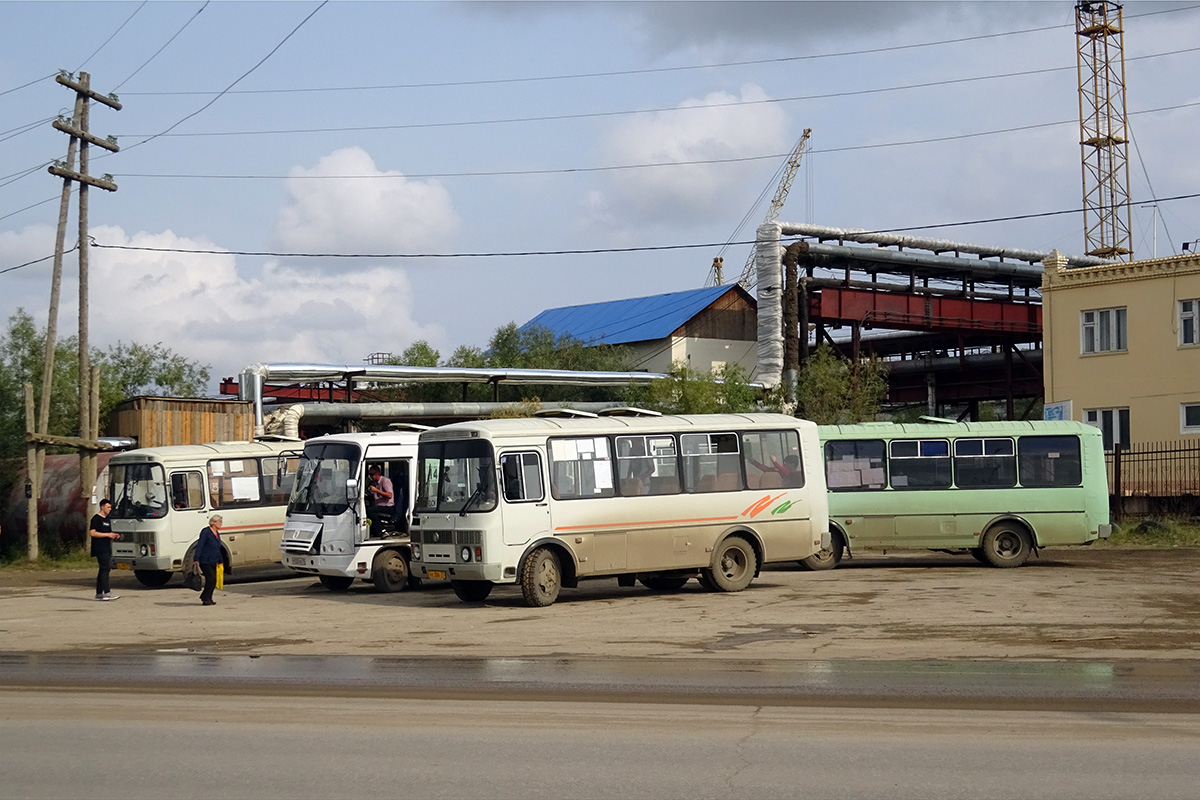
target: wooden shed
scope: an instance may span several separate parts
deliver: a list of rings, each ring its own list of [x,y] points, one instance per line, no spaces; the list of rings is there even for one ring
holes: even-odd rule
[[[254,415],[252,402],[236,400],[153,397],[135,397],[117,405],[110,416],[107,435],[136,438],[138,448],[178,445],[199,444],[220,441],[250,441],[254,432]]]

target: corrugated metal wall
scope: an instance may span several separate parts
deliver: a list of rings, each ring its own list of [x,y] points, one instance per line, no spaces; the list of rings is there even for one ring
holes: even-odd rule
[[[218,441],[248,441],[253,437],[254,425],[252,403],[232,400],[195,400],[145,397],[128,400],[118,406],[110,417],[108,436],[136,437],[139,448],[204,443]]]

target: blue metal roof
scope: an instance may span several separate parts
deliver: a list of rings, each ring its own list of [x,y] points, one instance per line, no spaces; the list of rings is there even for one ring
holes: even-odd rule
[[[737,291],[736,284],[716,286],[644,297],[565,307],[545,310],[522,326],[521,331],[535,325],[547,328],[559,336],[567,334],[588,344],[619,344],[661,339],[665,338],[720,297],[731,291]]]

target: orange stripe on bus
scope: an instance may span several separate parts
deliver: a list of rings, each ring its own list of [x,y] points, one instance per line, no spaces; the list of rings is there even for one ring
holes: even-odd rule
[[[722,522],[738,520],[737,516],[722,516],[724,517],[701,518],[669,520],[641,521],[573,526],[556,526],[555,531],[564,531],[585,530],[601,528],[614,528],[637,527],[656,525],[707,522]]]

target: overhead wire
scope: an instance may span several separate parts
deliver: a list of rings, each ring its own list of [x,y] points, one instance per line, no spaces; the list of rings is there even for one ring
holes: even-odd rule
[[[211,0],[205,0],[202,6],[161,46],[145,61],[128,76],[117,84],[113,89],[114,92],[118,90],[126,83],[134,77],[160,54],[207,8]]]
[[[144,0],[129,16],[101,45],[76,68],[75,72],[79,72],[88,63],[107,46],[142,9],[147,4],[148,0]]]

